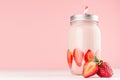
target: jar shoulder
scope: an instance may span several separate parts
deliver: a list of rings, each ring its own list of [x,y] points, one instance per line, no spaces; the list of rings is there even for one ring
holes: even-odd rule
[[[93,25],[95,26],[72,26],[69,28],[69,32],[74,31],[74,32],[77,31],[77,32],[80,31],[90,31],[97,32],[101,33],[100,30],[99,26]]]

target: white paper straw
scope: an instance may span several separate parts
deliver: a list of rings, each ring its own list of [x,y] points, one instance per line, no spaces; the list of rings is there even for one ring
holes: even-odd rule
[[[88,8],[88,6],[86,6],[84,12],[84,14],[87,14]]]

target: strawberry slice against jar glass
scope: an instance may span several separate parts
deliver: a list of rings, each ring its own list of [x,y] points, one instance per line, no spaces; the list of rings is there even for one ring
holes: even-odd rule
[[[67,54],[67,61],[70,69],[71,67],[72,69],[72,65],[73,57],[72,52],[68,49]]]
[[[82,61],[84,57],[84,52],[79,50],[80,49],[75,48],[73,52],[73,56],[75,61],[78,67],[79,66],[80,67],[82,65]]]
[[[93,53],[89,48],[84,57],[85,62],[91,61],[95,58],[94,57]]]

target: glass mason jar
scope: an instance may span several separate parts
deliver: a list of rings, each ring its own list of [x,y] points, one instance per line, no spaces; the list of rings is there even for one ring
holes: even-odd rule
[[[100,30],[98,26],[98,16],[90,14],[81,14],[79,15],[75,15],[71,16],[71,18],[69,19],[71,19],[70,23],[71,25],[69,29],[68,36],[68,43],[67,58],[68,64],[70,71],[74,74],[82,74],[83,66],[85,62],[85,55],[89,52],[94,53],[92,54],[98,58],[100,58],[101,52],[101,34]]]

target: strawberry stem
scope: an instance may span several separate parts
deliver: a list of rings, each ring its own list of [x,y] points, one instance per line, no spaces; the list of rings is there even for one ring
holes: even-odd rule
[[[95,55],[95,57],[93,61],[97,63],[98,65],[99,67],[103,61],[103,60],[98,59]]]
[[[99,62],[99,60],[95,55],[94,60],[94,62]]]

